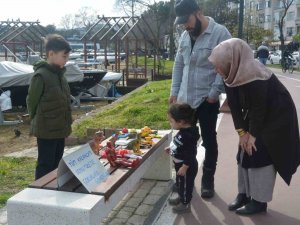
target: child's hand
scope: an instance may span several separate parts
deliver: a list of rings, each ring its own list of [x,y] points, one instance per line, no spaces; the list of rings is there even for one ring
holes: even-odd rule
[[[166,147],[165,150],[166,153],[169,154],[170,154],[170,147]]]
[[[188,166],[184,164],[179,168],[179,169],[177,173],[178,176],[185,176],[186,173],[189,167],[190,166]]]

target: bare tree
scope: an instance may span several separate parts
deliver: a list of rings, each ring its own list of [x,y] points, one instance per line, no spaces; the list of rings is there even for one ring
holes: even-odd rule
[[[281,43],[281,49],[283,49],[284,45],[284,40],[283,27],[285,22],[285,18],[288,10],[292,4],[293,4],[294,0],[280,0],[279,5],[280,3],[280,7],[281,5],[283,9],[283,12],[278,22],[279,30],[280,34],[279,38]]]
[[[115,0],[115,6],[121,9],[126,15],[130,16],[134,17],[133,16],[142,14],[145,9],[149,6],[152,1],[140,0]]]
[[[98,19],[97,18],[97,12],[93,9],[90,7],[83,7],[79,9],[79,11],[75,14],[66,14],[66,15],[62,17],[60,24],[65,30],[71,30],[77,28],[86,28],[86,30],[90,28]]]
[[[61,19],[60,25],[61,25],[63,29],[68,30],[74,29],[76,24],[75,18],[74,15],[70,14],[68,14],[64,15]]]
[[[83,7],[79,9],[78,13],[75,14],[75,17],[76,27],[85,27],[87,31],[98,19],[97,16],[97,14],[96,10],[95,10],[90,7]]]

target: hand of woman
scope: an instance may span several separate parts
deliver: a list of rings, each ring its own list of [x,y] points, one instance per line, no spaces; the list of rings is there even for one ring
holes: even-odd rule
[[[257,151],[257,149],[255,145],[255,142],[256,138],[250,134],[249,133],[249,137],[246,145],[246,149],[245,149],[248,155],[251,156],[253,151],[253,150]]]
[[[249,133],[246,132],[245,134],[239,137],[239,145],[241,146],[242,150],[246,151],[244,150],[246,150],[246,146],[249,138]]]

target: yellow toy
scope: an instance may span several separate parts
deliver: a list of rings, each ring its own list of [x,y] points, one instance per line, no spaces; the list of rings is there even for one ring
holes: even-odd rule
[[[149,135],[151,133],[152,133],[151,127],[150,129],[148,126],[145,126],[145,127],[141,129],[141,137],[145,137]]]
[[[147,145],[151,147],[152,147],[154,143],[151,136],[148,136],[144,138],[146,139],[142,141],[142,144]]]

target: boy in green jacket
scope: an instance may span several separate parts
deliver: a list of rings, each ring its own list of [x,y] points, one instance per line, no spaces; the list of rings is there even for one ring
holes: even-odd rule
[[[47,61],[40,61],[34,64],[34,74],[29,89],[27,99],[27,108],[31,121],[31,134],[37,137],[38,155],[37,164],[35,174],[35,180],[45,175],[58,167],[59,162],[63,155],[65,143],[65,138],[70,135],[72,120],[70,101],[70,90],[66,78],[64,77],[65,69],[65,65],[68,60],[71,48],[68,42],[61,36],[56,34],[46,36],[45,43]]]

